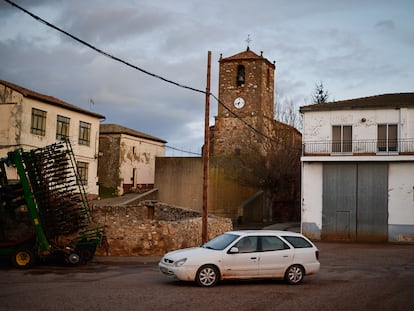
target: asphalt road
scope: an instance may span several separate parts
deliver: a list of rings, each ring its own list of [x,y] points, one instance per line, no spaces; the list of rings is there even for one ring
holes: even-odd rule
[[[345,244],[325,243],[316,243],[320,251],[321,271],[317,275],[306,277],[303,284],[296,286],[290,286],[278,280],[265,280],[224,282],[213,288],[199,288],[195,284],[172,280],[160,274],[157,267],[158,258],[126,258],[98,257],[91,263],[85,266],[74,267],[43,265],[24,271],[13,269],[6,265],[0,266],[0,310],[200,310],[261,310],[414,310],[414,245],[376,244]]]

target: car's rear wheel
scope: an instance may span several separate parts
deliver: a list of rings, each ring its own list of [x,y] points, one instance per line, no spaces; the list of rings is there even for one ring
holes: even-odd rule
[[[215,285],[218,282],[219,278],[219,272],[217,268],[213,265],[205,265],[201,267],[197,270],[196,277],[196,281],[199,286],[206,287],[211,287]]]
[[[302,266],[298,265],[292,265],[286,270],[284,279],[288,284],[295,285],[300,284],[303,280],[305,273],[304,269]]]

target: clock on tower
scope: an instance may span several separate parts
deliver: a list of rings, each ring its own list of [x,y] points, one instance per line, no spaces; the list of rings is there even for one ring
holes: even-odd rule
[[[245,100],[241,97],[237,97],[234,101],[233,103],[235,108],[240,109],[242,109],[243,108],[245,104]]]

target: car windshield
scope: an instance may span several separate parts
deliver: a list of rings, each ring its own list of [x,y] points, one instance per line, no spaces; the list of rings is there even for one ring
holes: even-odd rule
[[[240,236],[226,233],[219,236],[204,244],[203,247],[206,248],[216,250],[222,250],[224,249],[231,243]]]

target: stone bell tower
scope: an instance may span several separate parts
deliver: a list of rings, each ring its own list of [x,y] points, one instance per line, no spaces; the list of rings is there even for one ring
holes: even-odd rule
[[[262,56],[262,52],[260,56],[247,48],[247,50],[232,56],[225,58],[220,57],[219,64],[219,96],[218,113],[215,119],[215,124],[212,129],[211,134],[211,155],[240,155],[255,152],[265,153],[263,142],[264,142],[264,135],[269,136],[273,136],[274,113],[274,77],[275,65]]]

